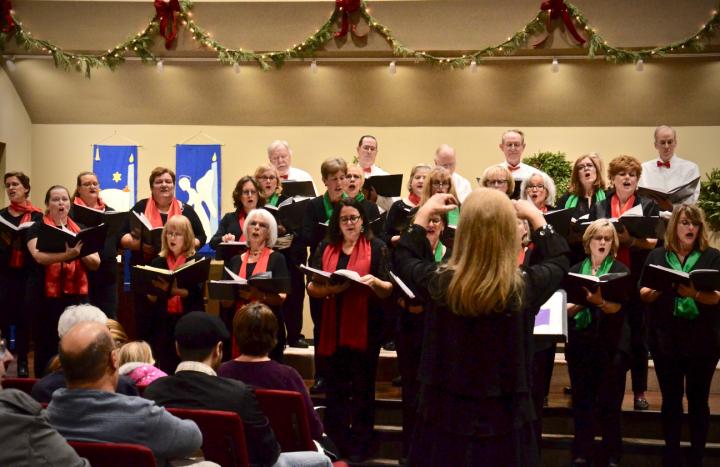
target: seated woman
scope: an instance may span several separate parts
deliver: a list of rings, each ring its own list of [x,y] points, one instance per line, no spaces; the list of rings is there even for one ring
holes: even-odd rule
[[[510,171],[505,166],[499,165],[487,167],[481,177],[480,184],[484,187],[498,190],[504,192],[508,197],[512,197],[515,189],[515,182]]]
[[[640,289],[640,296],[644,302],[652,304],[651,312],[648,316],[649,343],[662,396],[661,416],[665,442],[664,465],[682,465],[680,445],[683,413],[683,391],[687,396],[690,448],[687,466],[701,466],[710,423],[708,401],[711,384],[720,356],[720,290],[697,290],[693,284],[674,287],[672,291],[661,291],[645,286]],[[720,251],[708,245],[707,226],[701,209],[696,206],[684,204],[675,208],[666,230],[664,247],[656,248],[649,254],[640,282],[641,287],[650,265],[656,265],[679,271],[689,272],[699,269],[720,270]]]
[[[574,465],[590,465],[596,426],[595,419],[597,412],[603,440],[604,456],[611,462],[619,462],[621,443],[620,419],[629,347],[628,337],[629,329],[622,303],[614,303],[603,298],[601,291],[598,287],[594,294],[584,288],[585,300],[581,303],[567,303],[569,333],[565,351],[572,390],[572,399],[575,433],[572,451]],[[583,261],[571,267],[570,272],[598,276],[610,273],[629,273],[628,267],[615,259],[619,245],[617,233],[609,219],[599,219],[589,225],[583,236],[584,249],[587,256]]]
[[[556,190],[554,182],[547,174],[536,172],[522,182],[521,187],[521,199],[525,199],[531,201],[538,209],[544,213],[554,209],[553,207],[555,202]]]
[[[248,250],[242,254],[234,256],[229,262],[226,268],[244,279],[248,279],[254,275],[268,273],[273,278],[290,278],[285,258],[282,254],[271,249],[277,239],[277,225],[273,215],[263,209],[254,209],[247,214],[243,230],[243,237],[247,238]],[[282,312],[282,305],[287,295],[286,293],[263,292],[252,286],[249,291],[241,291],[234,303],[224,303],[221,312],[221,317],[230,330],[234,317],[245,304],[258,301],[263,303],[270,307],[278,322],[277,336],[277,342],[270,353],[272,358],[277,361],[282,361],[286,337]],[[239,350],[232,342],[232,357],[239,356]],[[230,279],[229,273],[224,272],[223,279]]]
[[[150,304],[148,321],[151,325],[151,345],[158,361],[158,367],[169,374],[173,373],[180,360],[175,349],[174,331],[176,323],[187,312],[205,310],[202,291],[203,283],[181,286],[174,279],[172,283],[158,278],[155,284],[157,288],[166,292],[161,294],[148,294],[147,299]],[[167,220],[162,233],[162,247],[159,255],[151,261],[150,266],[170,270],[174,270],[194,259],[199,260],[195,247],[196,243],[190,221],[185,216],[174,216]]]
[[[233,332],[235,343],[240,353],[238,357],[221,365],[218,371],[218,376],[236,379],[258,388],[294,391],[302,394],[305,404],[312,438],[318,441],[322,439],[323,431],[323,426],[317,413],[314,409],[310,396],[301,376],[295,369],[272,360],[268,354],[277,344],[278,321],[270,308],[259,302],[252,302],[242,307],[236,314],[233,320]]]
[[[413,225],[402,235],[398,248],[406,251],[408,259],[397,265],[397,274],[427,302],[423,347],[418,376],[421,384],[416,423],[409,455],[409,464],[415,466],[533,466],[538,464],[538,451],[533,430],[534,411],[530,394],[533,319],[539,308],[560,285],[568,267],[566,241],[548,225],[540,212],[528,201],[511,202],[506,195],[483,187],[472,192],[465,200],[457,233],[457,244],[448,263],[435,270],[425,227],[433,214],[447,212],[455,208],[455,200],[450,194],[436,194],[419,209]],[[535,244],[536,264],[519,271],[516,258],[521,246],[516,217],[528,220],[533,230],[532,239]]]

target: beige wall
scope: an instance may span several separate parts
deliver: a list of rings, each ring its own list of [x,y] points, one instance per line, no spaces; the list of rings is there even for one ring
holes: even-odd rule
[[[4,173],[8,170],[19,170],[31,175],[31,158],[32,124],[29,116],[19,96],[4,70],[0,68],[0,141],[6,143],[5,151],[0,160],[0,173]],[[3,206],[8,203],[3,189]]]
[[[267,162],[266,147],[273,139],[287,139],[294,151],[293,165],[309,171],[320,185],[319,165],[324,158],[339,155],[351,161],[359,135],[370,133],[376,135],[379,141],[378,164],[390,172],[407,174],[411,166],[420,162],[432,162],[435,148],[442,143],[454,145],[458,153],[458,172],[468,178],[479,176],[487,166],[503,160],[498,145],[504,127],[266,127],[120,125],[35,125],[32,129],[32,144],[33,202],[40,202],[47,187],[56,183],[72,185],[78,172],[92,168],[91,145],[107,138],[117,130],[118,135],[104,144],[128,144],[122,137],[132,139],[143,146],[139,151],[138,195],[141,199],[149,194],[147,178],[153,167],[160,165],[174,167],[174,145],[202,132],[224,143],[222,155],[222,169],[223,212],[232,209],[231,191],[238,178],[253,171],[261,163]],[[653,127],[526,127],[526,156],[538,151],[564,151],[570,160],[581,154],[592,151],[598,152],[607,160],[619,154],[629,154],[645,160],[655,156],[653,145]],[[678,127],[678,154],[699,163],[702,174],[719,165],[717,154],[709,149],[714,147],[720,127],[715,126]],[[207,144],[213,142],[199,135],[188,144]]]

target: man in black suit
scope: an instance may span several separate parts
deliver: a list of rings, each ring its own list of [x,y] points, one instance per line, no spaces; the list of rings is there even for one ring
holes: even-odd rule
[[[161,378],[152,383],[144,392],[144,396],[163,406],[228,411],[237,412],[243,421],[250,464],[254,466],[288,465],[319,466],[331,466],[330,461],[325,455],[318,452],[297,452],[281,454],[279,445],[276,440],[267,418],[263,413],[252,389],[240,381],[218,377],[215,371],[222,361],[223,341],[230,337],[225,325],[218,317],[202,312],[191,312],[182,317],[178,322],[175,329],[176,348],[181,360],[174,375]]]

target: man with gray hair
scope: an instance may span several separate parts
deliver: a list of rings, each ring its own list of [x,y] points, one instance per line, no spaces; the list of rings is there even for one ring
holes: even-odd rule
[[[118,379],[118,357],[111,334],[106,326],[95,322],[83,321],[72,327],[60,341],[59,356],[64,369],[68,387],[56,390],[47,409],[48,420],[66,439],[99,442],[140,444],[152,449],[160,467],[168,465],[168,460],[188,457],[201,448],[202,435],[195,422],[177,418],[150,400],[139,397],[126,396],[115,392]]]
[[[106,326],[108,319],[104,313],[98,308],[89,304],[67,306],[58,320],[58,335],[61,340],[72,327],[81,322],[94,322]],[[61,367],[39,379],[33,387],[31,393],[32,397],[39,402],[44,403],[48,403],[51,399],[54,392],[58,389],[66,387],[65,375]],[[135,396],[139,395],[135,382],[128,376],[121,376],[116,387],[116,392],[122,394]]]
[[[434,162],[436,167],[443,167],[451,173],[452,177],[452,182],[461,203],[462,203],[472,190],[470,182],[455,171],[457,162],[455,149],[451,146],[447,144],[441,144],[436,150]]]
[[[699,166],[693,162],[678,157],[675,153],[677,138],[675,129],[667,125],[660,125],[654,131],[654,144],[658,157],[642,163],[642,173],[637,186],[668,192],[700,177]],[[673,204],[677,205],[684,203],[696,204],[700,190],[700,183],[698,182],[693,192]],[[668,202],[659,203],[662,210],[672,210],[673,206]]]
[[[275,140],[267,147],[268,158],[271,164],[276,167],[282,180],[299,181],[314,181],[309,173],[297,168],[292,167],[292,151],[287,141],[281,140]]]

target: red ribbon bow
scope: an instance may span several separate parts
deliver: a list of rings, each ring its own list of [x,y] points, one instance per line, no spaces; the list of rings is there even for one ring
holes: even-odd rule
[[[356,26],[354,25],[350,26],[349,20],[349,16],[360,8],[361,0],[336,0],[336,12],[340,12],[342,14],[341,23],[341,29],[335,33],[335,37],[337,38],[346,36],[349,30],[351,30],[353,34],[356,34]]]
[[[663,167],[663,166],[669,169],[670,167],[670,162],[668,161],[662,162],[664,161],[658,160],[657,163],[657,167]]]
[[[520,165],[514,166],[512,166],[508,164],[508,166],[507,167],[510,172],[514,172],[520,169],[521,168]]]
[[[181,13],[181,8],[178,0],[170,0],[166,2],[162,0],[154,0],[154,4],[156,12],[155,20],[159,22],[160,35],[165,38],[165,45],[166,49],[170,49],[177,35],[177,13]]]
[[[1,18],[5,24],[2,28],[2,32],[7,33],[11,31],[15,26],[11,11],[12,11],[12,8],[10,0],[0,0],[0,12]]]
[[[561,18],[566,27],[568,32],[572,35],[579,44],[582,45],[586,42],[579,34],[573,23],[569,10],[564,0],[546,0],[541,4],[540,11],[547,11],[548,15],[546,28],[549,34],[551,27],[552,20],[556,20]],[[547,36],[544,40],[535,45],[536,48],[540,46],[547,40]]]

